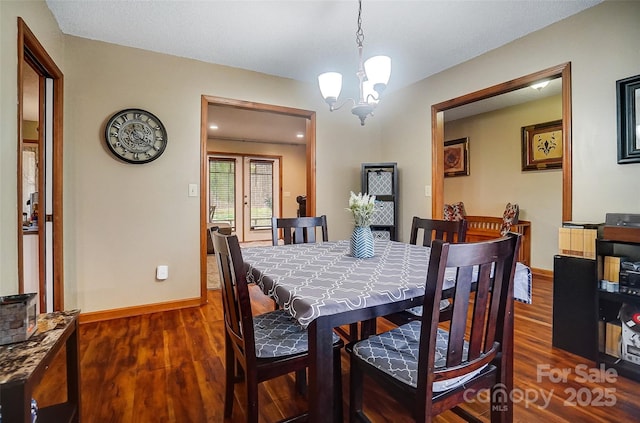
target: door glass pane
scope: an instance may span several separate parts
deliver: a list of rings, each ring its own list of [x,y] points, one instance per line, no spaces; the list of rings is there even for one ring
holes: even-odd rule
[[[209,160],[209,203],[213,211],[211,221],[228,223],[232,228],[234,232],[236,227],[235,204],[235,159],[216,158]]]
[[[273,162],[269,161],[265,161],[251,160],[250,165],[250,221],[251,229],[260,229],[271,228],[271,219],[273,216]]]

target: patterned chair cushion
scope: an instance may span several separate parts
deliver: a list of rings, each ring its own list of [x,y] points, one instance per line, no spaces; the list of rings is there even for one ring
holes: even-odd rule
[[[423,306],[418,306],[405,310],[408,312],[416,316],[421,317],[423,312]],[[442,311],[446,309],[450,304],[449,300],[445,299],[440,301],[439,309]]]
[[[254,330],[256,354],[257,358],[269,358],[286,356],[306,352],[308,349],[308,339],[306,329],[302,328],[292,316],[286,310],[280,309],[253,317]],[[334,343],[339,341],[339,336],[334,333],[333,338]]]
[[[518,223],[519,207],[517,203],[515,204],[507,203],[503,216],[503,221],[500,232],[501,236],[505,236],[510,230],[511,226]]]
[[[457,221],[462,220],[466,217],[466,213],[463,202],[460,202],[452,204],[445,204],[443,208],[443,220],[450,221]]]
[[[409,323],[359,342],[354,345],[353,352],[359,358],[401,382],[416,388],[417,384],[417,375],[420,330],[421,330],[421,321],[414,321]],[[436,339],[436,346],[435,369],[442,369],[446,364],[446,355],[449,333],[439,327]],[[463,384],[480,372],[485,366],[462,376],[441,381],[435,382],[433,388],[434,392],[440,392],[451,389]],[[468,356],[468,345],[465,341],[463,349],[463,361]]]

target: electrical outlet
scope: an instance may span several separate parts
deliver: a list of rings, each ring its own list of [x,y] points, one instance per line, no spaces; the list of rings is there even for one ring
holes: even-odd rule
[[[166,280],[168,277],[168,266],[166,265],[158,265],[156,271],[156,278],[159,280]]]

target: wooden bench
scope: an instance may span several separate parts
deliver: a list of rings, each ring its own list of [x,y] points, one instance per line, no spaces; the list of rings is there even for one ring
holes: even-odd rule
[[[466,237],[466,242],[475,242],[484,241],[500,237],[500,231],[503,221],[501,217],[479,216],[465,216],[468,223]],[[520,220],[517,224],[512,225],[510,231],[521,234],[522,238],[518,261],[530,267],[530,252],[531,246],[530,242],[531,232],[531,221]]]

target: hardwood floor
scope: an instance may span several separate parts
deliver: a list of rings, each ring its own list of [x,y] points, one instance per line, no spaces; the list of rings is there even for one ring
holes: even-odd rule
[[[82,421],[91,423],[116,422],[222,422],[224,383],[222,310],[218,291],[210,291],[207,306],[81,325],[80,330],[81,359]],[[552,282],[544,279],[535,279],[532,305],[516,303],[515,335],[515,422],[611,422],[638,421],[640,406],[637,396],[640,384],[619,376],[613,381],[601,381],[604,373],[594,370],[590,381],[583,381],[585,373],[578,365],[585,365],[585,370],[594,368],[594,363],[551,346]],[[260,391],[260,422],[272,422],[306,410],[306,400],[295,393],[293,376],[286,376],[262,384]],[[409,417],[398,404],[371,383],[366,385],[365,408],[373,422],[410,422]],[[63,400],[64,361],[61,356],[52,367],[34,395],[41,407]],[[252,289],[252,300],[257,314],[272,309],[272,302],[257,290]],[[228,422],[244,422],[244,399],[237,387],[233,418]],[[345,420],[348,407],[348,355],[342,354]],[[550,377],[540,374],[545,365],[556,377],[560,369],[570,369],[565,382],[553,383]],[[468,407],[478,413],[488,413],[488,406],[482,397],[471,402]],[[458,422],[462,420],[449,411],[437,417],[436,422]],[[388,325],[380,320],[379,330],[388,329]]]

